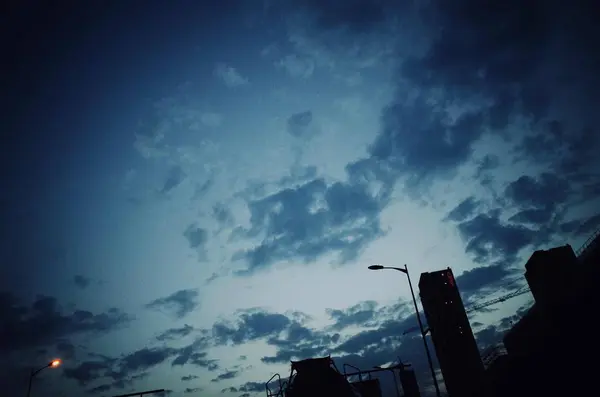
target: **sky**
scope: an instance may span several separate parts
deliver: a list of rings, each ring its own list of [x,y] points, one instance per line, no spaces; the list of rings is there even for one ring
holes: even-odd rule
[[[291,360],[332,355],[341,371],[344,363],[364,369],[401,360],[412,363],[425,396],[432,392],[431,381],[419,333],[402,334],[417,324],[406,277],[400,272],[366,270],[369,265],[407,266],[416,288],[420,273],[452,267],[466,307],[509,293],[523,285],[524,264],[533,251],[570,243],[577,250],[600,225],[600,173],[597,93],[600,88],[600,42],[593,1],[402,1],[383,0],[71,1],[60,2],[12,1],[2,17],[3,74],[0,215],[0,387],[11,395],[25,393],[30,371],[59,356],[64,364],[36,375],[31,394],[105,396],[162,388],[167,396],[248,397],[264,395],[264,383],[276,372],[287,378]],[[481,351],[497,342],[533,302],[527,294],[469,315]],[[388,392],[392,383],[381,375]]]

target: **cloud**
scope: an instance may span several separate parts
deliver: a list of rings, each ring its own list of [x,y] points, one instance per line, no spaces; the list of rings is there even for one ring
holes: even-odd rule
[[[73,279],[73,281],[75,284],[77,286],[82,289],[84,289],[90,285],[91,281],[90,279],[85,277],[81,275],[75,275]]]
[[[72,336],[84,333],[107,333],[125,326],[131,321],[132,317],[113,307],[105,312],[97,314],[83,310],[75,310],[70,313],[65,313],[58,304],[56,298],[48,296],[38,296],[31,306],[23,306],[14,295],[8,292],[0,292],[0,316],[3,320],[3,326],[0,330],[0,352],[8,353],[28,348],[41,347],[63,342]]]
[[[187,229],[184,231],[184,235],[188,241],[190,247],[195,249],[204,246],[208,239],[208,233],[206,230],[194,225],[189,225]]]
[[[249,80],[245,78],[233,67],[223,63],[220,63],[216,65],[214,73],[226,86],[232,88],[249,84]]]
[[[341,310],[327,309],[326,311],[330,318],[335,321],[335,322],[331,329],[338,331],[353,325],[360,326],[365,326],[371,323],[371,322],[377,314],[375,310],[377,303],[374,301],[364,301],[345,310]]]
[[[58,352],[61,358],[66,359],[74,359],[75,357],[75,346],[71,343],[67,341],[59,341],[55,346],[56,351]]]
[[[481,203],[472,196],[471,196],[464,200],[458,205],[448,213],[445,219],[459,222],[463,221],[473,215],[478,208]]]
[[[459,232],[462,238],[466,242],[465,252],[471,254],[475,262],[480,264],[501,261],[507,264],[512,264],[517,260],[519,252],[536,241],[536,231],[517,225],[507,224],[501,221],[500,216],[501,210],[495,210],[485,214],[479,214],[475,218],[461,222],[457,226]]]
[[[126,356],[121,360],[120,367],[123,370],[127,372],[134,372],[142,370],[146,370],[164,362],[169,358],[177,354],[177,350],[172,348],[164,347],[159,347],[155,348],[143,348]]]
[[[213,325],[212,334],[217,344],[230,344],[237,345],[267,337],[275,336],[289,327],[292,321],[286,316],[282,314],[272,313],[265,312],[259,309],[248,309],[239,312],[237,322],[234,323],[218,322]]]
[[[284,57],[275,63],[275,66],[284,69],[292,78],[306,79],[310,78],[313,74],[315,69],[315,65],[314,61],[310,58],[306,57],[302,57],[296,54],[289,54]]]
[[[324,178],[316,178],[295,186],[287,187],[269,195],[258,198],[247,198],[247,203],[251,216],[249,229],[238,230],[238,234],[250,239],[262,239],[256,247],[235,253],[234,259],[245,259],[246,268],[236,273],[240,275],[249,275],[278,261],[292,260],[310,263],[325,254],[335,252],[340,253],[339,260],[342,264],[352,260],[371,242],[385,233],[381,229],[379,215],[389,201],[391,190],[390,186],[380,186],[374,183],[378,170],[366,162],[358,162],[347,165],[348,181],[327,183]]]
[[[194,310],[199,305],[198,298],[199,294],[196,289],[185,289],[176,292],[168,296],[156,299],[144,306],[147,308],[157,310],[164,310],[169,312],[177,318],[183,318]]]
[[[212,216],[220,225],[225,226],[232,226],[234,222],[234,217],[230,210],[226,206],[221,203],[218,203],[213,206],[212,212]]]
[[[178,328],[172,328],[165,331],[155,338],[159,341],[166,341],[177,340],[185,337],[191,334],[195,329],[193,326],[186,324],[182,327]]]
[[[313,116],[310,110],[294,114],[288,118],[287,125],[288,131],[292,136],[299,137],[305,137],[309,133],[309,129],[313,120]]]
[[[203,389],[199,387],[194,387],[196,388],[186,388],[184,391],[185,394],[195,393],[203,390]]]
[[[219,369],[218,360],[208,358],[208,353],[203,351],[197,351],[200,347],[204,346],[202,344],[198,345],[199,344],[192,343],[192,344],[178,351],[178,355],[172,363],[172,366],[176,366],[191,365],[198,367],[207,369],[209,371],[215,371]]]
[[[232,379],[236,377],[240,374],[240,372],[235,370],[231,370],[233,371],[228,371],[218,375],[217,377],[212,379],[211,382],[219,382],[223,380],[227,380]]]
[[[190,381],[196,379],[200,378],[199,377],[195,375],[189,375],[181,377],[181,380],[184,381]]]
[[[208,112],[201,114],[200,119],[201,123],[207,127],[214,128],[221,126],[221,125],[223,121],[223,117],[221,114],[209,112]]]
[[[467,303],[473,295],[489,292],[492,290],[499,290],[503,285],[507,287],[507,278],[516,273],[506,268],[503,263],[499,264],[477,267],[465,271],[456,277],[456,282],[461,292],[464,303]]]
[[[82,362],[75,366],[70,366],[68,362],[63,374],[66,378],[75,380],[82,386],[86,386],[93,382],[104,380],[110,380],[97,390],[103,389],[116,388],[122,389],[149,375],[147,371],[172,359],[171,366],[182,366],[188,364],[205,368],[211,372],[219,368],[215,360],[208,359],[206,352],[201,351],[205,344],[195,341],[188,345],[180,348],[164,346],[154,347],[145,347],[117,358],[98,356],[96,360]],[[191,380],[191,378],[182,380]]]
[[[182,183],[186,177],[185,173],[181,167],[177,165],[171,167],[169,171],[166,179],[160,191],[162,194],[166,194],[170,192]]]
[[[382,129],[370,149],[373,158],[388,165],[393,172],[408,177],[408,187],[413,187],[436,178],[454,176],[458,167],[470,161],[474,149],[474,145],[481,137],[485,129],[483,115],[477,110],[464,110],[457,116],[451,117],[446,104],[427,97],[424,93],[412,99],[399,95],[384,109],[382,117]]]

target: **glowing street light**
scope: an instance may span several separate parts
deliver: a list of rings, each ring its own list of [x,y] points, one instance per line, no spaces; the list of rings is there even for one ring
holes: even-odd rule
[[[54,359],[44,366],[35,371],[32,369],[30,374],[29,381],[27,396],[28,397],[30,396],[32,384],[33,379],[38,373],[47,368],[55,368],[61,365],[62,362],[61,359],[56,358],[58,359]]]

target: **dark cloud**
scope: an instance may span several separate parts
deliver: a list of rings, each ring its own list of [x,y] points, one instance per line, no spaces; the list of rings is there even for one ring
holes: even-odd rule
[[[478,267],[465,271],[456,277],[456,282],[460,290],[464,302],[467,303],[474,294],[489,293],[490,291],[497,290],[503,286],[513,285],[507,282],[507,280],[515,272],[508,269],[502,264],[496,264],[494,265],[484,266]]]
[[[571,220],[560,225],[560,230],[566,233],[570,233],[575,236],[582,236],[591,235],[592,233],[600,228],[600,213],[599,213],[588,218]]]
[[[111,370],[115,360],[101,360],[99,361],[87,361],[81,363],[75,367],[68,367],[64,369],[63,373],[65,377],[77,381],[81,386],[85,386],[90,383],[105,376]]]
[[[287,124],[288,132],[292,135],[296,137],[305,137],[309,132],[309,128],[313,120],[313,116],[311,111],[305,111],[303,112],[294,114],[288,118]]]
[[[232,379],[236,377],[240,374],[240,372],[235,370],[231,370],[233,371],[228,371],[218,375],[217,377],[212,379],[211,382],[219,382],[223,380],[227,380]]]
[[[384,109],[382,117],[382,129],[370,149],[372,158],[387,165],[395,174],[407,176],[408,187],[415,187],[420,184],[430,181],[434,178],[453,176],[457,168],[471,159],[474,144],[484,132],[484,118],[482,114],[472,111],[463,114],[453,121],[448,116],[445,105],[432,103],[430,99],[422,96],[409,100],[403,97],[399,97]]]
[[[239,390],[235,387],[229,387],[221,390],[221,393],[237,393],[238,391]]]
[[[85,277],[81,275],[75,275],[73,279],[75,285],[83,289],[84,289],[90,285],[91,281],[90,279]]]
[[[189,345],[179,348],[174,348],[166,346],[152,347],[146,347],[117,358],[113,358],[95,354],[95,360],[82,362],[75,366],[67,366],[64,370],[64,377],[77,381],[82,386],[86,386],[93,382],[104,380],[105,389],[112,388],[122,389],[131,385],[136,381],[148,376],[148,371],[161,364],[171,361],[171,366],[182,366],[188,364],[208,369],[210,372],[218,369],[217,361],[208,358],[207,353],[201,350],[206,344],[195,341]],[[181,379],[190,381],[195,378],[191,375]]]
[[[194,387],[196,388],[186,388],[184,391],[185,394],[195,393],[203,390],[203,389],[199,387]]]
[[[479,207],[480,202],[472,196],[470,196],[450,211],[446,217],[447,220],[455,221],[460,222],[472,216]]]
[[[183,318],[194,310],[199,304],[198,298],[200,293],[195,289],[184,289],[176,292],[166,297],[159,298],[147,304],[146,303],[146,308],[157,310],[164,310],[169,312],[177,318]]]
[[[167,341],[178,340],[187,336],[191,334],[195,329],[195,328],[187,324],[182,327],[178,328],[172,328],[165,331],[156,337],[157,340],[162,341]]]
[[[372,183],[374,181],[373,170],[362,163],[347,165],[348,182],[337,182],[329,184],[321,177],[296,186],[285,188],[277,192],[258,199],[248,199],[248,206],[251,216],[251,228],[237,232],[248,238],[261,238],[262,240],[256,247],[236,254],[233,259],[244,259],[248,266],[237,274],[247,275],[281,260],[293,260],[309,263],[327,253],[336,252],[340,254],[340,262],[345,263],[355,258],[367,244],[384,234],[380,226],[379,215],[389,200],[391,190],[387,188],[375,189]]]
[[[203,351],[208,345],[207,341],[201,338],[200,338],[189,345],[178,350],[176,358],[172,361],[172,366],[177,366],[192,365],[200,368],[204,368],[210,371],[215,371],[219,369],[218,360],[208,358],[207,352]]]
[[[127,372],[132,372],[149,369],[164,362],[178,353],[177,349],[165,347],[159,347],[155,348],[144,348],[126,356],[121,361],[121,369]]]
[[[181,380],[184,381],[190,381],[196,379],[200,378],[199,377],[195,375],[187,375],[189,376],[185,376],[181,377]]]
[[[204,246],[208,240],[208,232],[204,229],[192,224],[188,226],[184,232],[184,235],[188,241],[190,248],[196,249],[204,247]]]
[[[264,392],[265,390],[265,385],[264,383],[256,382],[248,382],[238,387],[238,391],[241,392],[255,393],[256,392]]]
[[[377,303],[373,301],[364,301],[345,310],[327,309],[326,311],[330,318],[335,321],[334,325],[332,327],[333,330],[341,330],[350,326],[368,326],[377,314],[375,310]]]
[[[475,178],[481,179],[489,172],[494,170],[499,167],[500,163],[498,156],[489,154],[486,154],[482,159],[477,162],[477,166]]]
[[[359,0],[331,0],[327,1],[311,0],[302,0],[297,2],[314,16],[318,28],[326,31],[339,30],[344,30],[359,34],[367,33],[379,29],[382,23],[387,17],[391,17],[391,13],[398,7],[399,3],[388,0],[375,0],[371,1]]]
[[[232,226],[234,222],[233,214],[231,212],[225,205],[221,204],[216,204],[213,208],[212,215],[214,219],[218,221],[220,225],[227,226]]]
[[[55,346],[56,350],[59,354],[61,358],[66,359],[74,359],[75,357],[75,346],[71,343],[67,341],[59,341]]]
[[[31,306],[23,306],[15,296],[7,292],[0,292],[0,317],[4,323],[0,330],[0,351],[6,353],[28,348],[40,347],[63,342],[68,337],[87,332],[98,333],[106,333],[126,325],[131,321],[131,317],[115,308],[109,309],[107,312],[96,314],[83,310],[76,310],[71,313],[65,313],[58,304],[55,298],[47,296],[39,296]]]
[[[473,256],[474,262],[482,264],[497,261],[507,264],[512,264],[517,260],[519,252],[524,248],[534,243],[538,237],[535,231],[522,226],[507,224],[503,223],[500,218],[501,210],[495,210],[485,214],[479,214],[475,218],[462,222],[457,225],[460,234],[466,244],[465,251]]]
[[[548,209],[552,211],[559,205],[566,202],[569,198],[570,188],[568,181],[556,175],[547,173],[543,173],[537,178],[529,176],[522,176],[508,185],[505,191],[505,195],[512,201],[514,205],[521,207],[531,207],[535,209]]]
[[[288,317],[282,314],[264,312],[258,309],[248,309],[250,310],[240,312],[237,323],[231,324],[220,322],[214,324],[212,332],[213,336],[218,344],[226,344],[230,343],[236,345],[263,338],[275,336],[287,329],[293,323]]]
[[[186,174],[180,166],[172,166],[169,171],[166,179],[160,191],[162,194],[166,194],[170,192],[182,183],[186,177]]]
[[[192,198],[192,200],[197,200],[201,199],[206,196],[206,195],[214,185],[215,181],[214,177],[211,177],[201,184],[196,184]]]

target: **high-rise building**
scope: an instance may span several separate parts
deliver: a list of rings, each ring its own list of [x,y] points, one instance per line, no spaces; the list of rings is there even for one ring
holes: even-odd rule
[[[451,268],[434,272],[422,273],[419,282],[420,296],[441,370],[449,397],[469,397],[479,395],[484,372],[484,368],[477,345],[468,320]]]

